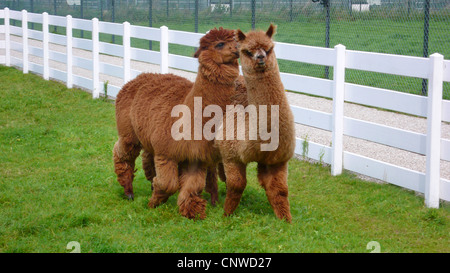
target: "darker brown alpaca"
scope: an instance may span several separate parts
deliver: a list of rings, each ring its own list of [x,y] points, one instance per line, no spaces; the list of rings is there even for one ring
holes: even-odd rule
[[[180,192],[177,201],[181,215],[190,218],[205,218],[206,202],[200,195],[206,184],[207,168],[211,170],[208,181],[216,179],[213,151],[213,141],[209,141],[203,138],[199,140],[175,140],[170,132],[175,121],[189,117],[171,117],[172,109],[178,105],[185,105],[190,109],[192,125],[194,122],[194,97],[202,97],[202,111],[205,106],[213,104],[224,108],[235,91],[235,81],[239,74],[238,60],[238,53],[234,36],[234,31],[221,28],[212,30],[200,39],[200,46],[195,55],[199,61],[198,75],[194,83],[183,78],[170,74],[157,74],[145,73],[126,84],[118,94],[116,102],[116,116],[119,139],[114,146],[114,156],[115,170],[119,182],[124,188],[126,195],[132,198],[133,194],[132,182],[134,174],[135,160],[143,148],[142,156],[143,166],[147,179],[152,180],[153,191],[148,205],[153,208],[164,202],[179,189]],[[206,190],[212,194],[212,201],[217,199],[217,186],[214,182],[207,185]],[[206,124],[206,119],[202,118],[202,125]]]
[[[219,174],[222,179],[226,177],[227,193],[224,207],[225,215],[229,215],[233,213],[239,204],[242,194],[246,186],[246,165],[250,162],[258,162],[257,170],[259,182],[266,192],[267,197],[277,217],[290,222],[292,218],[290,212],[288,197],[288,187],[287,182],[288,162],[293,155],[295,146],[295,132],[293,115],[290,109],[280,77],[279,69],[273,48],[274,44],[271,38],[275,31],[275,27],[271,24],[267,32],[255,31],[245,34],[238,29],[237,33],[242,69],[244,75],[247,92],[247,101],[241,104],[254,105],[257,110],[262,106],[267,106],[268,114],[265,122],[269,131],[278,130],[279,134],[278,146],[262,150],[261,144],[269,144],[269,140],[262,140],[259,134],[256,140],[249,140],[249,123],[261,125],[262,116],[258,114],[257,120],[249,120],[249,113],[245,111],[245,129],[246,135],[245,140],[237,140],[237,127],[234,131],[235,140],[226,140],[226,133],[237,124],[237,116],[234,117],[234,125],[227,124],[225,117],[223,122],[224,134],[223,140],[215,140],[215,144],[220,152],[223,164],[223,170],[219,163]],[[271,127],[271,114],[270,109],[272,105],[278,105],[279,112],[272,114],[279,122],[279,126]]]

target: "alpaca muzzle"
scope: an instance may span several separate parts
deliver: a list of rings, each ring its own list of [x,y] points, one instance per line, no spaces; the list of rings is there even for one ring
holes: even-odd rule
[[[266,68],[266,64],[264,60],[262,59],[258,59],[257,63],[256,64],[256,68],[260,69],[264,69]]]
[[[266,67],[265,66],[265,61],[266,55],[264,51],[262,50],[261,50],[256,54],[255,55],[257,67],[262,68]]]

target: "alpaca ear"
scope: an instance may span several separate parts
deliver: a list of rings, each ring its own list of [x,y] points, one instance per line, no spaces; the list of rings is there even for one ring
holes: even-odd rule
[[[237,38],[237,41],[241,41],[245,40],[246,37],[244,33],[239,29],[237,30],[236,30],[235,34]]]
[[[271,23],[266,33],[266,34],[269,38],[273,38],[272,37],[276,32],[276,26]]]

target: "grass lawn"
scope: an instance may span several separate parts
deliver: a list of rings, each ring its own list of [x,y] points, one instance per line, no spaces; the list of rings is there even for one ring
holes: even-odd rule
[[[222,208],[225,196],[225,184],[219,181],[220,201],[217,207],[207,206],[207,219],[200,221],[187,220],[179,215],[175,195],[167,203],[155,209],[146,207],[151,193],[150,182],[146,181],[139,160],[135,181],[135,201],[131,202],[123,198],[123,190],[117,181],[113,170],[112,149],[117,135],[115,127],[114,105],[109,101],[91,99],[91,94],[75,89],[68,89],[62,84],[45,80],[33,74],[24,75],[16,69],[0,66],[0,200],[0,252],[70,252],[65,248],[70,241],[80,242],[81,252],[370,252],[365,248],[370,241],[378,241],[382,252],[450,252],[450,207],[445,205],[440,209],[426,209],[422,198],[409,191],[390,185],[381,185],[362,181],[347,173],[332,178],[329,168],[293,159],[289,167],[289,194],[293,220],[290,225],[276,218],[262,189],[258,186],[254,163],[248,167],[248,185],[238,208],[232,217],[224,217]]]

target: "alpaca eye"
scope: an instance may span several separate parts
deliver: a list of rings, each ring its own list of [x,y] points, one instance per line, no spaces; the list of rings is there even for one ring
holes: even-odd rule
[[[243,53],[249,57],[253,57],[253,55],[250,51],[246,50],[243,50]]]
[[[273,48],[274,47],[270,48],[270,49],[266,51],[266,55],[270,54],[272,52]]]
[[[226,43],[221,42],[221,43],[218,44],[214,47],[221,49],[219,48],[223,48],[225,44]]]

